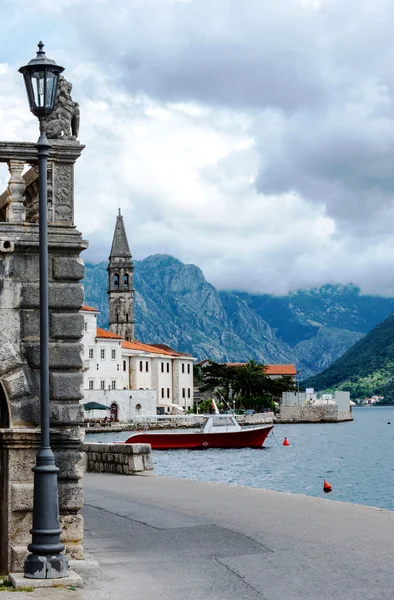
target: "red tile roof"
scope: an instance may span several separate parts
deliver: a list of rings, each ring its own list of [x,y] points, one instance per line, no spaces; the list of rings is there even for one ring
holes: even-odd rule
[[[266,367],[266,374],[271,375],[289,375],[294,376],[298,373],[294,364],[280,364],[278,365],[265,365]]]
[[[123,341],[122,348],[152,353],[166,355],[171,356],[175,356],[178,354],[174,351],[170,351],[163,349],[161,349],[156,346],[145,344],[136,340],[132,341]]]
[[[96,332],[96,337],[98,338],[111,339],[115,339],[122,340],[122,337],[114,333],[104,329],[100,328],[97,327]]]
[[[82,311],[95,312],[100,312],[97,309],[86,305],[83,305],[81,308]]]
[[[265,364],[265,374],[270,375],[296,375],[297,373],[296,368],[294,364]],[[244,366],[248,363],[225,363],[231,367],[239,367]]]
[[[159,349],[165,350],[170,352],[174,355],[177,356],[188,357],[192,357],[192,355],[188,353],[182,353],[178,352],[166,344],[150,344],[150,345]]]

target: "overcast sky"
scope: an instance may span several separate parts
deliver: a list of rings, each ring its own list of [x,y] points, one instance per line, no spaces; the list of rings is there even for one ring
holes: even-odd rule
[[[42,38],[48,56],[66,68],[64,75],[73,83],[73,98],[81,107],[80,142],[87,145],[76,166],[76,224],[91,244],[84,258],[94,263],[108,258],[118,205],[122,209],[133,256],[138,260],[155,253],[166,253],[201,267],[207,279],[219,288],[278,294],[331,282],[358,284],[364,292],[394,295],[394,2],[388,0],[41,0],[0,0],[0,140],[37,141],[37,122],[28,111],[22,77],[16,70],[35,55],[37,42]],[[5,165],[0,165],[1,193],[8,179]]]

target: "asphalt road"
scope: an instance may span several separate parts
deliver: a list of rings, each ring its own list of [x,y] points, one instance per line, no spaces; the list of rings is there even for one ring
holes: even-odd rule
[[[160,477],[134,477],[100,474],[87,474],[85,478],[85,546],[100,562],[101,568],[87,576],[84,590],[40,591],[18,594],[18,599],[91,600],[377,600],[394,599],[394,512],[302,496],[247,488]],[[0,598],[16,597],[6,592]]]
[[[89,473],[85,480],[85,517],[87,546],[100,562],[106,593],[102,598],[150,600],[230,600],[354,600],[394,599],[394,512],[308,497],[247,488],[160,477],[129,477]]]

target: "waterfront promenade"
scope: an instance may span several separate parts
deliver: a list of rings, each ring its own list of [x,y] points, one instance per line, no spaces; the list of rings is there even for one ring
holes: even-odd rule
[[[85,589],[77,591],[38,591],[18,595],[18,599],[47,598],[93,600],[320,600],[380,600],[392,598],[394,587],[394,512],[308,497],[247,488],[160,477],[129,477],[105,474],[87,474],[85,480],[85,516],[87,549],[101,562],[101,569],[87,577]],[[16,598],[6,592],[3,597]]]

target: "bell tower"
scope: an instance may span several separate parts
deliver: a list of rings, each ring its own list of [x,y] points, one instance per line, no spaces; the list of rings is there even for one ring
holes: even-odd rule
[[[124,225],[123,219],[120,209],[117,217],[111,250],[109,258],[108,275],[109,311],[110,330],[119,335],[125,340],[130,341],[134,340],[134,301],[133,274],[134,268]]]

